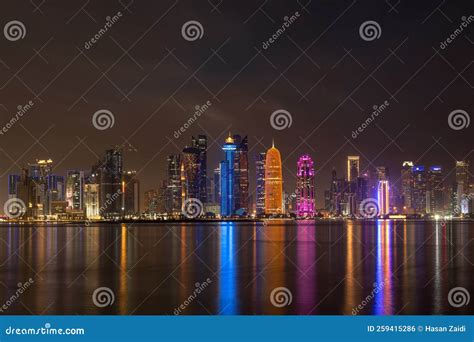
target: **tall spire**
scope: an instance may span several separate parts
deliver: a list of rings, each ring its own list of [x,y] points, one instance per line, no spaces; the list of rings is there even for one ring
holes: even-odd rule
[[[274,139],[272,139],[272,148],[276,147],[274,145]]]

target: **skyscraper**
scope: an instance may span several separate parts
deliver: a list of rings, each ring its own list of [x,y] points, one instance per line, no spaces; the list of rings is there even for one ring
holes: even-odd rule
[[[456,161],[456,189],[457,207],[460,214],[467,214],[469,211],[469,197],[468,199],[470,188],[469,165],[469,161]]]
[[[99,195],[99,202],[101,210],[101,215],[104,217],[119,217],[122,213],[122,198],[121,194],[123,165],[123,156],[122,151],[120,148],[106,150],[102,159],[98,165],[93,168],[97,169],[99,174],[99,182],[100,186]]]
[[[196,148],[199,152],[198,163],[199,163],[198,178],[198,194],[197,198],[204,204],[208,202],[208,197],[209,195],[207,189],[207,139],[206,135],[199,135],[196,139],[193,135],[192,140],[192,147]]]
[[[243,139],[240,135],[234,135],[233,137],[236,147],[234,165],[234,194],[235,198],[234,202],[236,214],[243,215],[247,214],[249,211],[249,192],[248,147],[248,139],[246,135]]]
[[[221,216],[230,216],[234,214],[235,205],[234,190],[235,192],[234,181],[234,174],[235,158],[236,146],[233,139],[230,134],[222,148],[225,153],[225,160],[221,161],[220,166],[220,171],[221,179],[220,183],[221,189]]]
[[[259,216],[265,213],[265,159],[266,153],[262,152],[256,155],[256,163],[255,161],[256,167],[256,215]]]
[[[390,212],[390,197],[389,184],[388,180],[379,180],[378,185],[378,199],[379,215],[382,216],[388,215]]]
[[[424,166],[413,166],[413,206],[414,210],[417,215],[426,215],[426,199],[427,177],[426,172]]]
[[[214,169],[213,186],[214,200],[213,198],[214,203],[220,203],[221,199],[220,190],[220,167],[218,167]]]
[[[296,213],[298,217],[313,217],[315,213],[314,180],[314,165],[313,161],[309,155],[304,155],[299,158],[297,165],[297,173],[296,196]]]
[[[265,173],[265,214],[270,215],[281,214],[283,213],[282,202],[283,193],[282,186],[283,181],[282,176],[282,171],[281,156],[279,150],[272,143],[272,147],[266,152]]]
[[[21,176],[17,174],[11,174],[9,175],[8,176],[8,197],[11,198],[16,198],[17,196],[17,186],[20,182],[21,178]]]
[[[172,154],[168,156],[167,163],[167,185],[168,189],[167,194],[167,203],[166,207],[169,214],[174,215],[181,213],[182,199],[181,169],[181,158],[179,154]]]
[[[99,210],[99,184],[95,183],[84,183],[84,189],[83,193],[84,197],[84,204],[85,214],[88,219],[95,219],[100,218],[101,214]]]
[[[50,213],[48,198],[50,197],[48,194],[48,187],[47,180],[48,176],[52,173],[52,168],[53,162],[50,158],[46,160],[36,160],[37,163],[29,164],[30,170],[29,176],[33,183],[35,198],[33,209],[33,216],[36,217],[48,215],[49,211]]]
[[[200,159],[201,153],[199,149],[194,147],[187,147],[183,149],[182,160],[184,171],[184,181],[183,185],[184,195],[184,199],[200,199]]]
[[[428,171],[427,188],[427,213],[434,215],[440,215],[444,214],[444,195],[443,174],[441,166],[431,166]]]
[[[124,171],[122,177],[122,212],[123,216],[128,217],[140,214],[139,213],[139,182],[136,176],[136,171]]]
[[[347,179],[350,183],[353,179],[359,177],[360,163],[360,157],[358,156],[348,156],[347,159]]]
[[[403,207],[403,213],[411,213],[413,206],[412,200],[413,202],[413,189],[414,185],[413,170],[414,164],[410,161],[406,161],[402,163],[401,178],[401,204]]]
[[[151,189],[144,192],[144,209],[146,213],[151,214],[155,214],[157,211],[158,193],[155,189]],[[163,181],[166,190],[163,190],[163,192],[162,196],[166,196],[165,195],[167,191],[167,182]],[[163,205],[162,203],[163,210],[165,207],[165,199],[163,199]],[[160,211],[164,213],[165,210]]]
[[[74,210],[83,210],[83,200],[84,178],[84,171],[71,170],[67,171],[66,182],[66,200],[68,203],[68,208]]]

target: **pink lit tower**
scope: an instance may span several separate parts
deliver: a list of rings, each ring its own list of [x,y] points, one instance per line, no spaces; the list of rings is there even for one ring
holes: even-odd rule
[[[309,155],[304,155],[299,158],[297,165],[297,174],[296,197],[296,211],[297,217],[303,218],[316,216],[315,215],[314,182],[314,165],[313,161]]]

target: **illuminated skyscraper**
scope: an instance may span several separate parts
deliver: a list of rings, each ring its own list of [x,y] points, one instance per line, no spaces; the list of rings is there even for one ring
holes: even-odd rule
[[[225,153],[225,160],[221,161],[220,166],[220,173],[221,179],[220,183],[221,189],[221,215],[225,217],[230,216],[234,214],[235,203],[234,192],[235,189],[234,184],[234,174],[235,158],[236,146],[233,139],[230,134],[222,148]]]
[[[309,155],[304,155],[299,158],[297,165],[297,173],[296,196],[296,213],[298,217],[313,217],[315,214],[314,182],[314,165],[313,161]]]
[[[21,176],[17,174],[11,174],[9,175],[8,176],[8,197],[11,198],[16,198],[17,196],[17,184],[19,184],[21,180]]]
[[[412,210],[413,206],[413,189],[414,185],[413,172],[413,168],[414,164],[410,161],[406,161],[402,163],[401,178],[401,203],[403,207],[403,212],[408,213]]]
[[[358,177],[359,177],[360,163],[360,157],[358,156],[348,156],[347,159],[347,180],[350,182]]]
[[[99,205],[99,184],[89,183],[84,184],[84,205],[86,217],[89,219],[95,219],[100,218]]]
[[[240,215],[245,214],[249,212],[249,185],[248,162],[248,141],[247,137],[241,138],[241,135],[234,135],[233,137],[236,147],[234,165],[234,198],[235,212]]]
[[[169,214],[173,215],[177,215],[181,213],[182,208],[182,195],[181,172],[181,158],[179,154],[170,154],[167,159],[167,192],[166,207]]]
[[[283,181],[282,178],[282,171],[281,156],[279,150],[275,148],[273,143],[272,146],[266,153],[265,171],[265,214],[270,215],[281,214],[283,213],[282,202],[283,195],[282,186]]]
[[[83,200],[84,178],[84,171],[71,170],[67,171],[66,182],[66,200],[68,203],[68,208],[74,210],[83,210]]]
[[[262,152],[256,155],[256,163],[255,161],[256,167],[256,215],[263,215],[265,212],[265,159],[266,153]]]
[[[221,192],[220,185],[220,167],[218,167],[214,169],[213,186],[214,197],[213,202],[216,203],[220,203],[221,199],[220,190]]]
[[[444,194],[443,175],[441,166],[431,166],[428,171],[427,188],[427,213],[434,215],[440,215],[444,214]]]
[[[122,212],[121,190],[122,184],[123,160],[123,154],[121,148],[117,147],[118,148],[106,150],[105,154],[99,165],[97,167],[99,174],[99,185],[100,183],[99,200],[100,208],[102,209],[101,214],[104,217],[119,217]]]
[[[29,164],[30,170],[29,176],[33,183],[35,198],[34,204],[32,208],[32,216],[37,217],[48,215],[50,211],[50,204],[48,200],[49,196],[49,191],[47,181],[48,176],[52,173],[52,168],[53,162],[50,158],[46,160],[36,160],[37,163]]]
[[[469,211],[469,194],[470,190],[469,163],[468,161],[456,161],[456,195],[457,203],[456,203],[458,210],[459,214],[467,214]]]
[[[390,205],[389,201],[390,197],[389,184],[388,180],[380,180],[378,183],[378,199],[379,215],[381,216],[388,215],[390,212]]]
[[[139,182],[136,176],[136,171],[124,171],[122,179],[122,210],[123,216],[128,217],[136,215],[139,213]]]
[[[206,135],[199,135],[196,139],[193,135],[192,140],[192,146],[198,150],[199,152],[198,162],[199,166],[198,175],[198,189],[197,198],[204,204],[208,202],[207,181],[207,139]]]
[[[426,215],[426,199],[427,179],[427,175],[424,166],[413,166],[413,207],[416,214],[421,215]]]
[[[185,200],[191,198],[200,200],[200,164],[201,152],[198,148],[192,147],[187,147],[183,149],[182,161],[184,169],[184,181],[183,186]]]

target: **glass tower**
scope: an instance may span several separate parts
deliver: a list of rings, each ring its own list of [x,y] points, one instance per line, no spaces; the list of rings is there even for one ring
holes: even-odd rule
[[[299,158],[297,165],[297,178],[296,201],[297,217],[314,217],[315,213],[314,183],[314,165],[313,161],[309,155],[304,155]]]

